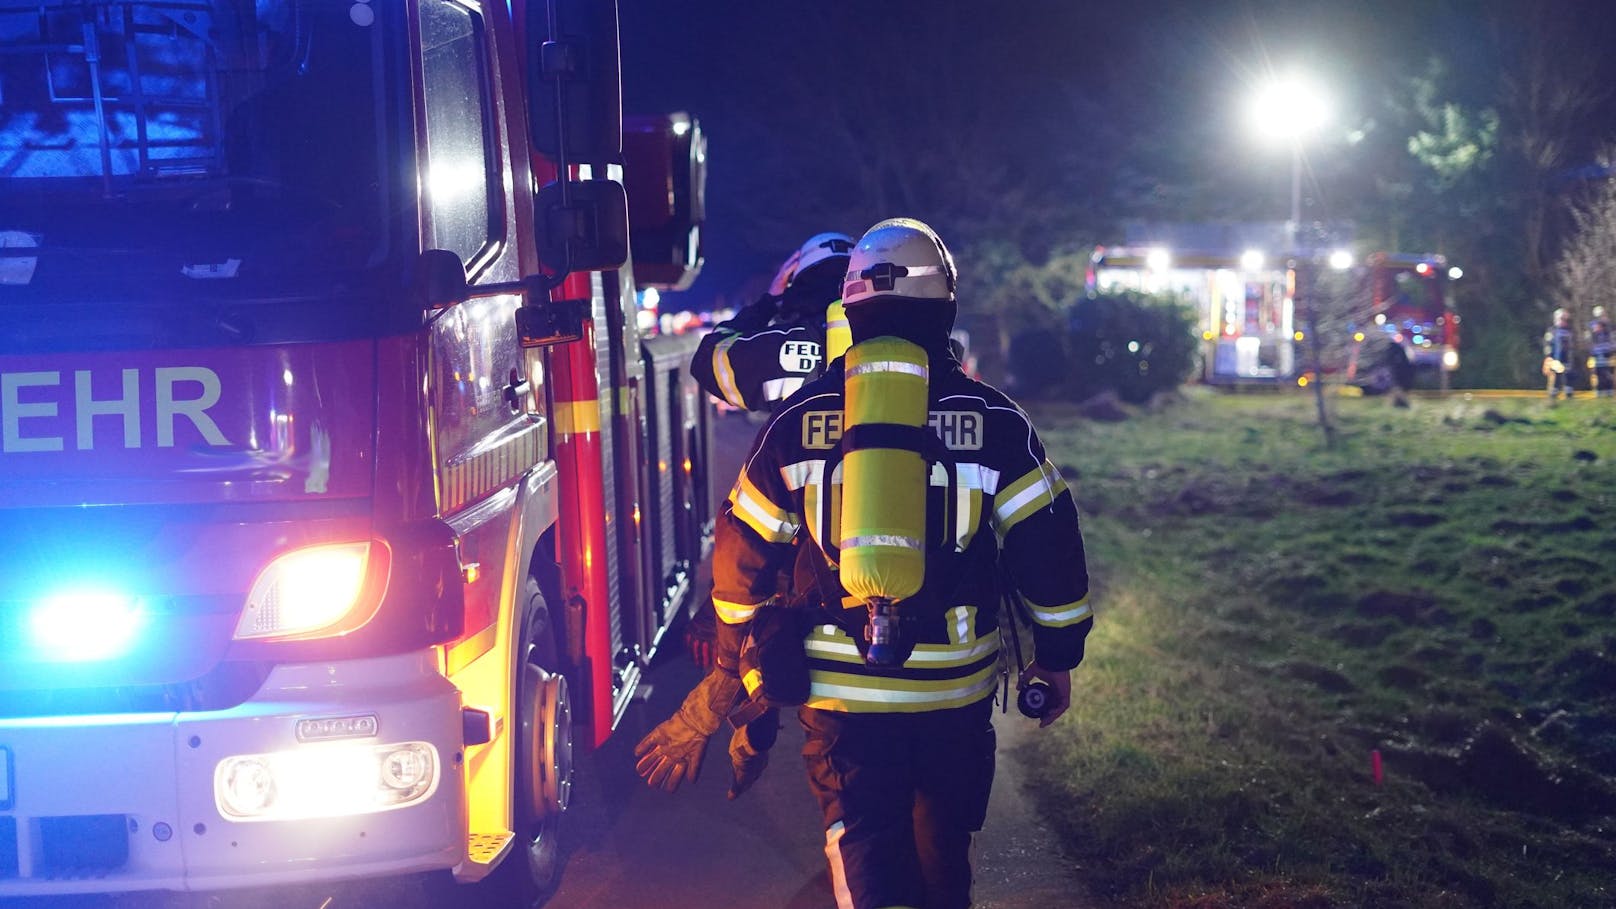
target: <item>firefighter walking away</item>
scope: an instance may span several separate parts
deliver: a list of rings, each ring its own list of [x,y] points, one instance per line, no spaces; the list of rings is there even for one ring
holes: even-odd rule
[[[851,251],[842,296],[854,346],[776,411],[753,447],[720,524],[713,572],[720,637],[739,642],[744,705],[799,703],[809,784],[821,808],[831,878],[839,909],[963,909],[971,904],[970,842],[984,822],[996,759],[991,710],[1000,670],[1001,577],[1008,577],[1031,616],[1034,654],[1020,681],[1049,685],[1041,726],[1055,722],[1070,704],[1070,671],[1080,663],[1092,620],[1083,545],[1073,498],[1024,413],[1010,398],[964,375],[948,344],[956,313],[954,261],[940,238],[922,222],[897,218],[874,225]],[[790,568],[797,597],[778,597],[776,573]]]

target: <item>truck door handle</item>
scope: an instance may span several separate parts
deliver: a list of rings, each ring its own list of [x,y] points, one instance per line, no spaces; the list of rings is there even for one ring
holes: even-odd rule
[[[504,397],[508,405],[513,412],[518,412],[522,410],[524,405],[523,399],[528,395],[531,387],[529,380],[514,367],[510,372],[509,381],[504,390]]]

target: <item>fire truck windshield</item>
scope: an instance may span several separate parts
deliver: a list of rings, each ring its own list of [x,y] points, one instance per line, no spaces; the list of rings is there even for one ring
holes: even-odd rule
[[[324,0],[0,0],[0,302],[34,295],[135,299],[142,295],[251,297],[375,267],[389,255],[390,158],[396,154],[398,120],[382,87],[401,83],[389,47],[402,47],[403,4]]]

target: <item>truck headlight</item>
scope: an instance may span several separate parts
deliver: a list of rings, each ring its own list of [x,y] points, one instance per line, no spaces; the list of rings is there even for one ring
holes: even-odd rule
[[[386,580],[388,558],[386,547],[369,541],[312,546],[285,553],[274,559],[259,575],[252,586],[235,633],[236,639],[324,636],[346,633],[363,625],[379,603]]]
[[[356,815],[403,808],[422,802],[435,792],[441,775],[437,749],[427,742],[407,742],[387,745],[340,743],[310,745],[277,753],[226,757],[216,767],[214,783],[216,808],[226,820],[245,822]]]
[[[1450,349],[1445,351],[1442,356],[1442,360],[1443,368],[1450,371],[1457,369],[1459,364],[1459,355],[1457,350]]]

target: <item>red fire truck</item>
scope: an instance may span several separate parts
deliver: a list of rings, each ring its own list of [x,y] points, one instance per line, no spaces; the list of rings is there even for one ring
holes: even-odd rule
[[[1237,250],[1183,250],[1155,247],[1098,247],[1092,255],[1086,282],[1091,295],[1125,291],[1175,294],[1194,305],[1202,343],[1201,380],[1209,384],[1292,383],[1311,369],[1304,345],[1309,315],[1297,305],[1298,275],[1311,282],[1319,308],[1315,318],[1326,348],[1325,371],[1352,374],[1365,344],[1403,343],[1417,369],[1443,374],[1457,370],[1459,321],[1448,284],[1462,274],[1441,256],[1375,252],[1357,264],[1346,250],[1311,250],[1298,258],[1256,248]]]
[[[687,369],[695,338],[646,336],[636,319],[640,287],[683,287],[699,264],[704,138],[685,116],[633,119],[624,149],[614,2],[559,0],[530,9],[501,0],[0,0],[0,625],[0,896],[215,889],[439,870],[529,905],[557,873],[556,827],[569,799],[574,735],[588,748],[608,738],[711,542],[706,406]]]

